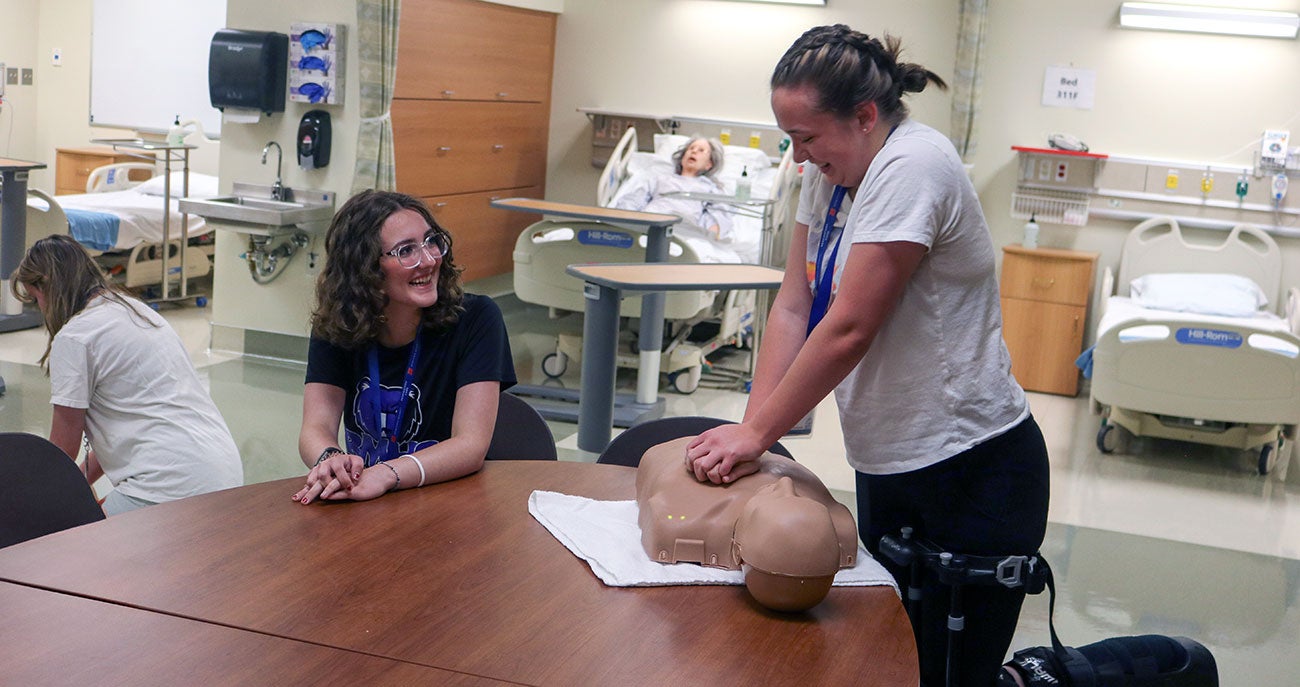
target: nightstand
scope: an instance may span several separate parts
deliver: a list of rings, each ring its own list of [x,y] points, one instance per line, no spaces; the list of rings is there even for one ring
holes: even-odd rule
[[[1074,396],[1078,391],[1079,370],[1073,364],[1080,353],[1087,322],[1087,310],[1098,253],[1045,248],[1028,249],[1018,245],[1009,245],[1004,247],[1001,279],[1001,303],[1003,319],[1003,333],[1011,358],[1013,375],[1026,390]]]

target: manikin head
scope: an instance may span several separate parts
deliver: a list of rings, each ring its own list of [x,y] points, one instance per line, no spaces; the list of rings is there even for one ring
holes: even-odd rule
[[[746,504],[736,524],[733,539],[733,557],[744,569],[746,587],[755,600],[765,607],[780,611],[802,611],[820,603],[828,593],[840,564],[840,553],[834,523],[825,505],[813,499],[799,495],[790,477],[782,477],[776,482],[759,490]]]

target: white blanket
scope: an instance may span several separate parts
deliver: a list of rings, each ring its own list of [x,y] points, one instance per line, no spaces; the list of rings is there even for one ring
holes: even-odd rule
[[[729,585],[744,584],[742,572],[708,567],[692,563],[662,564],[651,560],[642,549],[636,501],[603,501],[545,491],[533,491],[529,498],[529,512],[574,554],[588,563],[596,576],[608,586]],[[857,564],[852,568],[839,570],[833,584],[841,586],[864,586],[887,585],[899,591],[891,575],[859,545]]]

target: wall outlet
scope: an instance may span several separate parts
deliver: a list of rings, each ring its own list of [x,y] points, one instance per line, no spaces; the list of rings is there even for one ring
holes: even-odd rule
[[[8,85],[17,85],[19,81],[19,68],[7,68],[5,71],[5,83]]]
[[[21,73],[21,81],[22,85],[33,85],[34,73],[32,68],[22,68]]]

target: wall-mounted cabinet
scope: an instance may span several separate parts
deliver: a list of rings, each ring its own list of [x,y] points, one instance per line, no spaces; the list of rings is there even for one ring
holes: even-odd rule
[[[464,268],[466,280],[508,273],[513,267],[512,252],[518,233],[541,216],[490,208],[491,199],[517,196],[541,198],[544,194],[556,15],[473,0],[429,0],[403,5],[399,34],[398,63],[392,110],[398,190],[421,197],[454,236],[456,261]]]

